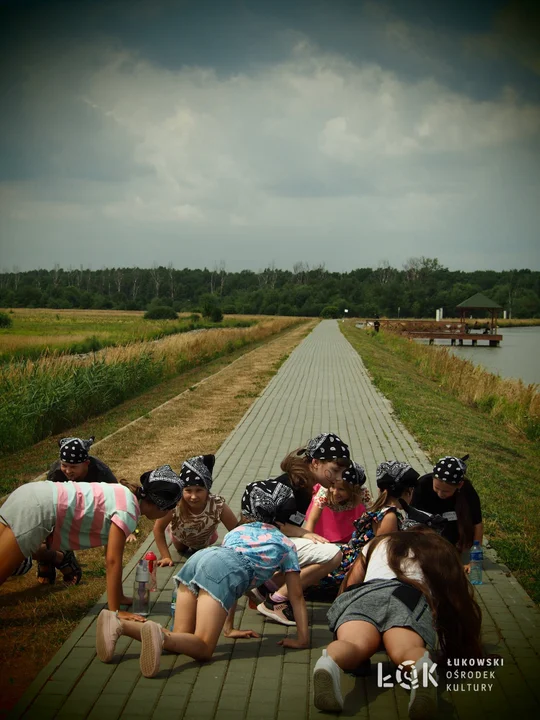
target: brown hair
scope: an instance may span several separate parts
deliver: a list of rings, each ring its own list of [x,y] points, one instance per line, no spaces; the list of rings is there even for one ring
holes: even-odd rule
[[[470,584],[463,569],[460,556],[454,546],[429,528],[416,527],[407,530],[380,536],[370,543],[365,562],[367,567],[376,546],[385,539],[388,543],[387,548],[388,564],[399,580],[416,587],[425,595],[434,616],[434,625],[438,634],[443,658],[472,657],[483,657],[481,641],[481,610],[474,597],[474,589]],[[402,571],[403,559],[409,557],[415,559],[420,565],[426,584],[411,579]]]
[[[305,453],[305,448],[298,448],[287,455],[282,461],[280,466],[283,472],[287,474],[291,482],[294,487],[306,489],[312,491],[314,486],[317,482],[311,469],[312,458],[299,453]],[[319,458],[319,462],[334,462],[340,466],[347,468],[350,464],[349,460],[345,458],[340,458],[326,461]]]
[[[140,495],[141,485],[129,481],[125,479],[118,479],[118,483],[127,488],[136,496],[139,501]]]
[[[378,496],[371,504],[368,509],[371,512],[376,512],[389,504],[390,499],[398,499],[402,497],[403,493],[407,490],[411,490],[414,488],[407,486],[408,487],[401,486],[399,490],[398,494],[394,494],[391,490],[381,490]]]

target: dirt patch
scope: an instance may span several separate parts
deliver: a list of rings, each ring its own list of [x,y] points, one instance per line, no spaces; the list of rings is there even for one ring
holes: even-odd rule
[[[200,453],[215,453],[257,397],[264,389],[283,361],[314,326],[315,321],[299,327],[241,357],[231,365],[154,411],[100,443],[95,453],[114,469],[118,477],[135,480],[146,470],[168,462],[177,470],[185,458]],[[1,623],[0,666],[4,668],[0,681],[0,712],[2,716],[10,709],[43,666],[51,659],[87,611],[99,598],[105,589],[103,550],[99,548],[78,553],[79,560],[83,566],[83,582],[77,587],[65,588],[59,580],[52,588],[37,585],[34,569],[25,577],[12,580],[0,587],[0,619]],[[151,528],[151,523],[145,520],[140,525],[141,531],[138,544],[126,546],[125,563],[133,556]]]

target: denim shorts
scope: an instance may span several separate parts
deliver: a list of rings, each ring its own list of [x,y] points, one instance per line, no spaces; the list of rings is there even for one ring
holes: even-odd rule
[[[227,612],[251,585],[254,574],[253,568],[247,559],[240,553],[230,548],[220,547],[210,547],[198,551],[187,560],[174,579],[177,585],[181,583],[197,596],[200,590],[204,590],[220,604]]]

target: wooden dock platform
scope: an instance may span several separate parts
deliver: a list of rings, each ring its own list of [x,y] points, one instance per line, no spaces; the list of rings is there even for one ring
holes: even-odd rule
[[[504,336],[497,334],[485,333],[479,333],[447,332],[441,331],[437,332],[423,331],[407,331],[406,336],[413,338],[421,338],[428,339],[431,346],[435,340],[449,340],[452,346],[458,345],[463,346],[465,341],[470,341],[472,346],[477,346],[478,343],[487,342],[493,347],[498,347]]]

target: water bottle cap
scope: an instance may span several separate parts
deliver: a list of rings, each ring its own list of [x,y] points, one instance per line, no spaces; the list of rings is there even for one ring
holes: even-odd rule
[[[144,558],[145,560],[150,561],[155,561],[157,560],[157,556],[152,551],[148,551],[145,555]]]
[[[136,569],[135,582],[149,582],[150,578],[148,569],[148,565],[147,561],[143,559],[139,561]]]
[[[480,545],[480,541],[478,540],[474,540],[473,543],[474,546],[478,546]]]

